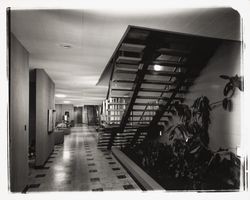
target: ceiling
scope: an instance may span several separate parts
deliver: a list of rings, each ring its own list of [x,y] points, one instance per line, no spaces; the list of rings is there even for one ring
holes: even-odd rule
[[[100,84],[96,85],[104,69],[128,26],[132,25],[165,30],[219,38],[233,40],[241,40],[240,23],[240,17],[237,12],[229,8],[203,8],[201,9],[164,9],[160,12],[144,12],[144,10],[127,12],[111,10],[12,10],[11,15],[11,31],[30,53],[30,68],[43,68],[55,83],[56,89],[56,94],[63,94],[67,97],[60,98],[56,97],[56,103],[63,103],[65,101],[76,106],[99,104],[105,99],[108,87],[107,80]],[[63,46],[70,46],[70,48],[64,48]]]

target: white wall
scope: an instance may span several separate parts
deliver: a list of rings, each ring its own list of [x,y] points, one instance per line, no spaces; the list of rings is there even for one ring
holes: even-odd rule
[[[208,96],[210,103],[215,102],[224,98],[223,94],[223,90],[225,85],[227,81],[220,78],[219,75],[226,75],[233,76],[237,74],[240,75],[241,73],[241,42],[224,41],[219,47],[213,56],[209,61],[207,65],[201,73],[190,89],[190,91],[186,97],[186,103],[191,105],[196,98],[202,95]],[[211,124],[209,128],[209,132],[210,140],[209,146],[214,150],[218,150],[219,147],[226,148],[231,148],[231,150],[235,152],[235,148],[240,145],[241,135],[240,137],[241,130],[240,121],[241,123],[240,114],[240,93],[238,89],[235,94],[235,98],[233,100],[233,108],[232,112],[226,111],[221,106],[216,108],[211,111]]]
[[[185,100],[184,104],[192,105],[195,99],[203,95],[208,97],[211,103],[219,101],[224,98],[223,93],[224,85],[228,82],[218,76],[223,75],[235,76],[236,74],[241,75],[241,43],[234,41],[224,41],[218,48],[214,54],[210,59],[205,68],[201,72],[199,77],[195,81],[193,86],[189,88],[189,93],[185,96]],[[211,123],[209,127],[209,140],[210,138],[209,146],[212,150],[216,151],[220,148],[227,148],[232,152],[236,153],[236,147],[241,146],[241,104],[240,105],[242,91],[236,90],[235,95],[233,98],[233,108],[231,112],[225,110],[220,106],[214,108],[210,113]],[[168,136],[164,134],[164,135],[157,140],[163,143],[168,143]],[[172,121],[170,121],[170,124],[174,124],[179,123],[178,116],[174,116]]]

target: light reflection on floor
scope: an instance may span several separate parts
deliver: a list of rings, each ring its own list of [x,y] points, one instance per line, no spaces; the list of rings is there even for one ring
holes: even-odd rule
[[[115,158],[109,151],[103,152],[99,149],[97,149],[97,143],[96,139],[98,133],[96,132],[94,127],[82,126],[71,128],[71,135],[65,135],[65,140],[63,145],[55,146],[55,150],[56,154],[48,160],[54,162],[44,165],[50,168],[47,170],[32,169],[28,184],[40,184],[40,186],[36,188],[30,188],[27,192],[44,191],[99,191],[122,190],[125,188],[129,188],[133,190],[141,190],[134,181]],[[45,174],[45,177],[34,178],[39,174]],[[114,170],[111,168],[120,168],[120,170]]]

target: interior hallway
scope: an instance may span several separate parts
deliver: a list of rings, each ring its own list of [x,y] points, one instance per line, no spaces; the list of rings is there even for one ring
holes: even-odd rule
[[[112,154],[111,152],[105,149],[97,149],[97,137],[98,133],[96,132],[94,127],[89,127],[85,125],[79,125],[76,127],[71,128],[71,134],[63,136],[65,137],[64,144],[60,145],[55,145],[54,150],[45,165],[43,169],[31,169],[29,179],[29,188],[26,188],[27,192],[40,191],[99,191],[122,190],[141,190],[138,186],[126,171],[120,164]]]

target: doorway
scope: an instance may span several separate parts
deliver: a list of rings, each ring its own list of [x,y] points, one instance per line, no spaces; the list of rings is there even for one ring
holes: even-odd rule
[[[82,123],[82,109],[83,111],[82,107],[74,107],[74,119],[75,123],[80,124]]]

